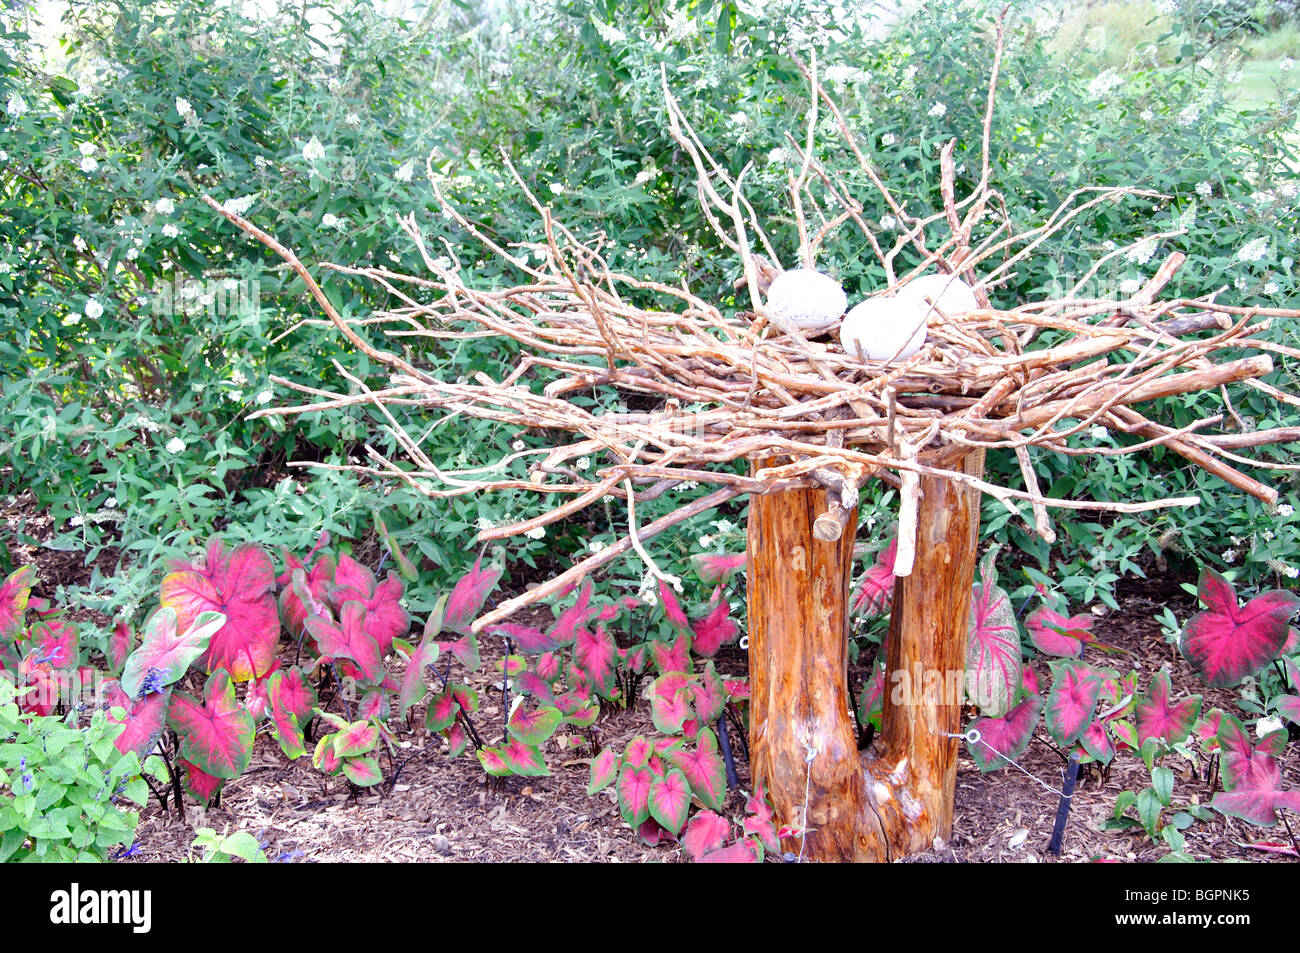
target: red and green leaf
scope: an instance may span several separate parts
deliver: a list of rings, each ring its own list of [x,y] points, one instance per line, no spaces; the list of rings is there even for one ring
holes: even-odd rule
[[[209,805],[220,790],[224,782],[221,778],[211,775],[198,766],[179,755],[176,759],[176,767],[182,770],[182,784],[185,791],[205,806]]]
[[[346,554],[340,557],[335,576],[335,584],[329,590],[330,599],[337,611],[349,601],[359,601],[365,608],[364,630],[378,645],[382,656],[391,650],[393,639],[404,636],[410,629],[410,616],[400,602],[405,587],[396,573],[390,572],[386,580],[376,585],[374,574]]]
[[[661,674],[672,672],[684,672],[688,673],[692,671],[691,654],[692,636],[683,629],[672,643],[657,641],[650,643],[651,654],[657,669]]]
[[[202,704],[188,695],[179,692],[173,696],[169,711],[169,723],[177,733],[183,756],[208,774],[225,779],[238,777],[248,766],[252,753],[255,727],[252,717],[237,701],[233,685],[228,674],[219,670],[211,675],[207,681]]]
[[[637,767],[642,767],[648,765],[650,759],[656,752],[653,744],[643,735],[636,735],[626,746],[623,757],[624,763]]]
[[[365,631],[365,608],[359,601],[349,601],[342,606],[339,623],[325,616],[318,615],[309,617],[306,622],[307,629],[318,644],[323,659],[348,659],[355,663],[362,682],[374,683],[383,677],[381,653],[377,641]]]
[[[713,662],[709,661],[706,665],[704,672],[692,683],[693,705],[696,715],[705,723],[716,721],[724,712],[727,697],[722,680],[717,673]]]
[[[504,762],[513,774],[526,777],[549,776],[550,773],[540,749],[536,746],[528,744],[514,736],[500,749]]]
[[[376,759],[369,757],[351,758],[344,761],[342,767],[342,775],[358,787],[366,787],[375,785],[382,781],[382,774]]]
[[[440,642],[436,643],[440,653],[449,654],[455,658],[469,671],[473,672],[478,670],[481,665],[481,658],[476,636],[471,634],[451,642]],[[522,647],[515,645],[516,650],[522,651]]]
[[[400,716],[404,716],[409,708],[423,699],[427,692],[427,686],[424,679],[426,668],[434,664],[440,655],[437,643],[427,637],[420,646],[412,650],[408,658],[397,700]]]
[[[725,764],[719,751],[716,736],[710,728],[701,728],[694,751],[681,748],[669,753],[668,757],[672,764],[684,773],[695,795],[707,807],[720,810],[726,798],[726,775]]]
[[[693,696],[689,682],[689,676],[681,672],[670,672],[659,677],[652,683],[651,706],[652,721],[657,729],[668,734],[676,734],[681,732],[684,722],[694,714],[691,705]]]
[[[481,569],[481,555],[471,570],[459,580],[448,597],[442,628],[463,636],[470,634],[470,627],[503,573],[500,569]]]
[[[36,567],[28,564],[10,573],[0,585],[0,641],[13,641],[22,632],[31,589],[36,580]]]
[[[1276,821],[1276,809],[1285,808],[1300,814],[1300,791],[1283,789],[1281,773],[1274,758],[1258,751],[1234,766],[1233,774],[1235,782],[1232,789],[1217,794],[1210,805],[1216,809],[1260,826],[1272,826]],[[1225,788],[1228,777],[1225,770]]]
[[[513,773],[505,758],[501,749],[492,747],[484,747],[476,750],[476,755],[487,774],[494,777],[502,777],[509,776]]]
[[[678,632],[690,634],[692,630],[688,619],[677,598],[673,589],[668,583],[661,579],[658,585],[658,595],[665,615],[669,622]]]
[[[426,713],[426,727],[432,732],[439,732],[451,727],[455,722],[460,709],[456,695],[449,687],[448,689],[432,697]]]
[[[1170,701],[1171,684],[1168,672],[1162,669],[1151,681],[1147,694],[1138,697],[1135,701],[1135,715],[1138,734],[1138,747],[1151,737],[1161,739],[1170,745],[1181,743],[1189,737],[1200,713],[1202,702],[1201,695],[1193,695],[1176,703]]]
[[[1083,733],[1079,740],[1084,750],[1093,758],[1103,764],[1107,764],[1114,758],[1115,750],[1105,724],[1099,720],[1094,720]]]
[[[119,620],[115,625],[112,632],[108,638],[105,654],[111,673],[120,676],[126,661],[134,649],[135,637],[133,632],[125,621]]]
[[[737,624],[730,616],[730,606],[723,594],[723,590],[720,585],[712,595],[709,612],[694,624],[693,650],[702,657],[712,657],[722,645],[735,641],[739,633]]]
[[[734,574],[745,567],[747,559],[746,553],[738,554],[714,554],[692,555],[691,561],[699,579],[706,584],[726,584]]]
[[[586,626],[588,620],[595,611],[590,604],[593,591],[593,587],[590,579],[584,579],[575,604],[562,612],[547,632],[552,644],[552,649],[562,647],[574,643]]]
[[[691,797],[691,787],[685,775],[679,769],[669,769],[662,778],[658,778],[652,782],[649,794],[649,814],[669,832],[675,835],[685,826],[689,810]]]
[[[1212,569],[1204,568],[1199,577],[1198,592],[1206,609],[1191,618],[1185,626],[1179,645],[1183,654],[1208,684],[1214,687],[1231,686],[1258,672],[1277,656],[1289,636],[1289,619],[1300,604],[1300,596],[1278,589],[1265,592],[1241,606],[1230,582]]]
[[[731,824],[729,820],[710,810],[698,811],[691,819],[681,840],[683,848],[691,859],[697,862],[705,855],[722,847],[731,835]]]
[[[1075,659],[1081,655],[1083,642],[1092,640],[1090,628],[1094,620],[1090,615],[1065,616],[1044,604],[1025,619],[1025,626],[1035,647],[1046,655]]]
[[[574,664],[591,682],[603,697],[610,697],[616,687],[616,678],[617,646],[612,636],[607,633],[602,625],[597,624],[595,632],[584,628],[578,630],[575,635],[573,652]]]
[[[147,680],[151,680],[151,687],[158,689],[171,684],[181,678],[193,663],[207,651],[212,635],[226,623],[225,616],[216,612],[204,612],[195,617],[184,634],[177,635],[177,613],[167,605],[154,610],[147,622],[141,645],[126,659],[121,678],[122,689],[132,697],[138,696]],[[149,679],[151,670],[155,675]]]
[[[556,707],[544,707],[527,712],[519,708],[510,719],[507,727],[510,735],[527,745],[537,746],[549,739],[561,722],[563,716]]]
[[[154,750],[165,726],[170,701],[171,689],[167,688],[160,692],[147,694],[131,703],[125,718],[123,731],[115,740],[116,749],[124,754],[134,751],[141,760]],[[109,721],[116,721],[110,715]]]
[[[616,790],[620,812],[625,822],[633,826],[640,826],[650,815],[649,798],[654,776],[648,766],[641,767],[625,762],[616,780]]]
[[[202,663],[209,674],[223,668],[238,682],[264,675],[274,663],[280,625],[279,616],[273,592],[275,574],[271,557],[257,545],[240,545],[228,554],[218,536],[209,541],[203,565],[169,573],[161,583],[161,603],[176,610],[178,630],[187,631],[202,612],[215,611],[225,614],[226,622],[211,638]]]
[[[340,759],[356,757],[370,752],[377,745],[379,737],[378,727],[368,721],[358,721],[347,725],[349,726],[334,735],[334,752]]]
[[[1046,710],[1046,724],[1053,737],[1063,746],[1074,744],[1092,721],[1102,682],[1088,666],[1068,661],[1051,663],[1054,676],[1053,684],[1048,695]]]
[[[587,793],[590,796],[608,787],[616,778],[620,764],[620,758],[617,749],[610,747],[606,747],[590,762],[590,772]]]
[[[894,537],[886,548],[878,554],[874,564],[865,573],[852,597],[852,612],[856,614],[876,615],[886,611],[891,603],[894,584],[894,568],[898,539]]]
[[[966,690],[970,700],[988,717],[1002,717],[1010,710],[1021,682],[1021,648],[1014,610],[1006,593],[997,585],[994,565],[995,549],[987,553],[981,565],[982,580],[974,585],[970,610],[969,635],[966,665]]]
[[[1003,766],[1020,755],[1028,744],[1037,725],[1044,701],[1038,696],[1028,696],[1002,719],[978,718],[969,726],[969,730],[978,731],[980,741],[973,743],[967,741],[968,752],[981,772],[986,773]]]

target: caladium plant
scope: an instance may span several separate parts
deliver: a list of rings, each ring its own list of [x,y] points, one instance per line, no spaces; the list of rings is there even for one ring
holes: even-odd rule
[[[1198,594],[1206,609],[1191,618],[1185,627],[1179,643],[1180,650],[1208,684],[1215,687],[1235,685],[1248,676],[1256,674],[1279,655],[1289,636],[1289,619],[1300,606],[1300,597],[1284,590],[1269,590],[1240,605],[1236,591],[1224,576],[1206,567],[1201,572],[1198,585]]]

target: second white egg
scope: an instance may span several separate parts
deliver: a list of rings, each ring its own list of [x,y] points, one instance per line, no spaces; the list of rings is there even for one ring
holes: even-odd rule
[[[915,300],[892,297],[876,297],[861,302],[848,312],[840,326],[840,342],[847,355],[862,360],[889,362],[903,360],[915,354],[926,341],[925,310]]]

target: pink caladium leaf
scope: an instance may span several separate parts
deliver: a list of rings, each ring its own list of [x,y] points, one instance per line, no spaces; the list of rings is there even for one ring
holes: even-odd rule
[[[651,817],[646,819],[637,829],[637,837],[643,845],[650,847],[657,847],[665,838],[673,839],[672,834]]]
[[[1048,695],[1046,709],[1046,724],[1053,737],[1063,746],[1074,744],[1092,721],[1101,687],[1101,681],[1090,667],[1070,661],[1061,661],[1050,664],[1055,678]]]
[[[449,689],[432,697],[426,713],[426,727],[432,732],[439,732],[451,727],[455,722],[460,709],[455,693]]]
[[[305,740],[302,729],[294,718],[286,713],[273,708],[271,714],[272,733],[284,754],[290,761],[306,755]]]
[[[1198,593],[1206,609],[1191,618],[1186,625],[1179,643],[1181,652],[1211,687],[1231,686],[1258,672],[1277,656],[1288,638],[1290,617],[1300,605],[1300,597],[1279,588],[1265,592],[1241,606],[1232,585],[1220,574],[1206,567],[1200,574]]]
[[[244,681],[264,675],[274,663],[280,623],[273,591],[275,575],[271,557],[257,545],[244,544],[227,553],[219,537],[213,537],[208,544],[203,565],[169,573],[161,583],[161,603],[176,610],[178,630],[186,631],[203,611],[215,611],[225,614],[226,622],[212,637],[203,660],[205,670],[210,673],[223,669],[236,681]]]
[[[981,772],[986,773],[1003,766],[1019,756],[1028,744],[1037,725],[1044,701],[1038,696],[1030,696],[1017,705],[1002,719],[978,718],[969,726],[968,731],[979,731],[979,741],[972,743],[968,738],[967,743],[968,752]]]
[[[375,785],[382,781],[382,774],[377,761],[372,756],[346,759],[342,765],[342,773],[345,778],[358,787],[367,787]]]
[[[404,589],[401,579],[391,571],[384,582],[376,584],[375,576],[369,569],[345,554],[340,557],[335,573],[334,584],[329,589],[330,603],[336,611],[341,611],[343,605],[350,601],[359,601],[365,608],[365,630],[376,642],[382,655],[390,653],[393,639],[404,636],[410,630],[410,616],[400,602]]]
[[[1286,641],[1280,650],[1279,654],[1283,656],[1293,656],[1300,652],[1300,630],[1293,626],[1288,628],[1288,635]],[[1295,683],[1293,680],[1293,687]]]
[[[668,734],[676,734],[682,731],[683,723],[694,714],[692,707],[693,696],[688,675],[681,672],[669,672],[659,677],[652,683],[651,704],[652,721],[657,729]]]
[[[1276,700],[1276,708],[1278,713],[1293,724],[1300,725],[1300,695],[1283,695]]]
[[[427,637],[418,648],[408,647],[398,639],[396,644],[406,657],[407,661],[397,698],[399,715],[404,717],[409,708],[424,698],[427,692],[425,677],[426,669],[436,662],[440,653],[437,643]]]
[[[886,612],[891,604],[894,585],[894,566],[897,548],[896,536],[882,552],[878,554],[874,563],[864,574],[852,596],[851,611],[856,614],[877,615]]]
[[[448,598],[442,627],[459,635],[470,635],[470,626],[482,609],[490,593],[494,589],[502,574],[502,569],[481,569],[481,555],[470,571],[458,581]]]
[[[716,736],[710,728],[701,728],[694,751],[682,748],[672,751],[668,758],[674,766],[683,772],[690,783],[694,795],[708,808],[720,810],[726,798],[726,774],[724,761],[719,751]]]
[[[522,693],[533,695],[544,705],[556,706],[556,697],[551,682],[532,672],[525,672],[520,675],[515,688]]]
[[[1199,719],[1195,727],[1194,732],[1203,753],[1208,755],[1216,753],[1220,750],[1217,736],[1224,712],[1219,709],[1213,709],[1206,715]]]
[[[539,655],[556,650],[569,642],[562,643],[550,634],[544,634],[539,628],[511,623],[504,623],[492,627],[486,634],[493,636],[508,638],[512,640],[514,650],[525,655]]]
[[[1021,682],[1021,648],[1014,610],[1006,593],[998,586],[994,559],[997,551],[994,546],[981,561],[981,581],[975,584],[971,599],[965,685],[968,698],[988,717],[1002,717],[1010,710]]]
[[[1136,751],[1139,747],[1136,727],[1129,721],[1125,719],[1115,719],[1106,722],[1108,731],[1112,734],[1116,747]]]
[[[111,672],[115,675],[120,675],[127,659],[135,647],[135,636],[129,625],[123,620],[119,620],[115,625],[112,632],[109,636],[105,650],[105,655]]]
[[[692,647],[696,654],[706,658],[714,655],[722,645],[735,641],[739,633],[737,624],[730,616],[730,606],[720,585],[713,594],[708,613],[693,624],[694,636],[692,642]]]
[[[635,767],[642,767],[648,765],[650,759],[655,753],[654,745],[643,735],[636,735],[626,746],[622,761]]]
[[[680,633],[690,635],[692,631],[690,623],[676,596],[672,587],[665,581],[661,579],[658,586],[658,594],[665,616],[673,627]]]
[[[503,759],[514,775],[528,777],[549,776],[550,772],[539,747],[528,744],[513,736],[501,749]]]
[[[272,676],[280,672],[280,663],[278,659],[270,672],[260,678],[247,683],[244,705],[255,722],[259,722],[270,716],[269,683]]]
[[[713,661],[709,661],[706,665],[704,672],[692,683],[693,707],[698,718],[707,723],[715,722],[725,711],[726,695],[721,678],[717,674]]]
[[[463,725],[458,722],[442,733],[448,744],[448,759],[453,760],[461,756],[468,747],[469,737]]]
[[[1081,655],[1083,642],[1093,640],[1089,630],[1094,620],[1091,615],[1080,615],[1068,617],[1043,604],[1025,619],[1025,627],[1035,648],[1047,655],[1074,659]]]
[[[706,584],[721,585],[729,582],[732,576],[745,567],[747,560],[746,553],[738,554],[710,554],[692,555],[691,561],[698,578]]]
[[[644,671],[649,654],[644,643],[624,649],[620,648],[619,655],[621,665],[630,672],[640,674]]]
[[[1202,702],[1201,695],[1193,695],[1172,704],[1170,700],[1171,683],[1168,672],[1162,669],[1152,680],[1145,695],[1139,696],[1135,701],[1135,713],[1139,747],[1150,738],[1162,739],[1169,745],[1179,744],[1189,737],[1200,713]]]
[[[692,671],[691,654],[692,639],[689,633],[682,629],[672,643],[657,641],[650,643],[650,649],[656,667],[661,674],[672,672],[684,672],[688,673]]]
[[[1023,694],[1030,695],[1036,695],[1040,693],[1041,689],[1039,677],[1035,668],[1030,663],[1023,663],[1021,671],[1021,686]]]
[[[651,816],[669,832],[675,835],[685,826],[691,801],[691,787],[684,774],[679,769],[669,769],[664,776],[653,781],[649,794],[649,807]]]
[[[494,777],[504,777],[509,776],[513,773],[510,767],[506,762],[504,755],[500,748],[492,747],[484,747],[476,750],[476,755],[487,774]]]
[[[28,564],[10,573],[0,585],[0,641],[11,642],[17,638],[24,628],[24,621],[30,597],[30,591],[36,580],[36,568]]]
[[[334,735],[334,752],[340,759],[351,758],[366,754],[375,748],[379,739],[378,727],[368,721],[355,721]]]
[[[478,670],[482,663],[476,636],[468,635],[451,642],[440,642],[436,643],[440,653],[449,654],[460,662],[468,671],[473,672]],[[515,646],[516,650],[522,651],[519,646]]]
[[[177,693],[173,696],[169,711],[169,723],[176,732],[182,752],[187,759],[205,772],[219,778],[228,779],[238,777],[247,767],[251,758],[254,738],[254,723],[252,717],[238,702],[228,673],[220,670],[211,675],[206,683],[203,704],[185,694]]]
[[[633,826],[640,826],[650,815],[649,796],[654,780],[654,775],[648,766],[640,767],[625,762],[616,780],[616,791],[620,812],[625,822]]]
[[[118,751],[124,754],[133,752],[143,760],[156,746],[165,726],[170,701],[171,689],[166,687],[162,692],[147,694],[131,703],[124,721],[124,729],[114,742]],[[109,721],[116,721],[110,714]]]
[[[759,785],[746,801],[746,810],[748,814],[743,823],[743,830],[746,836],[756,836],[766,849],[776,851],[781,848],[775,825],[773,808],[769,802],[764,787]]]
[[[510,719],[507,728],[509,735],[527,745],[536,746],[540,745],[550,738],[560,724],[563,716],[556,707],[543,707],[532,711],[526,711],[522,708],[518,709]]]
[[[1082,734],[1079,740],[1084,750],[1094,759],[1103,764],[1107,764],[1114,758],[1115,750],[1105,724],[1099,720],[1094,720]]]
[[[747,678],[724,678],[723,683],[728,699],[734,701],[748,701],[750,698],[750,685]]]
[[[1232,788],[1216,795],[1210,805],[1223,813],[1237,817],[1259,826],[1272,826],[1276,821],[1276,810],[1283,808],[1300,813],[1300,790],[1283,790],[1281,772],[1274,757],[1257,752],[1246,759],[1242,759],[1233,767],[1234,784]],[[1225,788],[1227,785],[1227,774],[1225,770]]]
[[[316,692],[301,669],[291,668],[273,673],[268,683],[268,696],[273,712],[279,711],[293,718],[301,726],[306,724],[317,703]]]
[[[587,629],[579,629],[575,638],[573,652],[574,664],[588,679],[602,697],[610,698],[617,687],[616,670],[617,646],[612,636],[607,633],[602,625],[598,624],[594,633]]]
[[[343,763],[334,750],[333,745],[335,734],[326,734],[318,739],[312,758],[313,767],[328,775],[335,775],[341,772]]]
[[[743,864],[757,863],[759,858],[759,849],[752,839],[744,839],[728,846],[705,854],[698,862],[703,863],[710,863]]]
[[[29,652],[37,657],[53,671],[70,671],[78,667],[80,650],[79,631],[75,625],[63,619],[57,618],[47,618],[33,624],[29,631],[29,642],[32,647]]]
[[[279,598],[279,610],[284,626],[293,638],[300,638],[305,632],[306,619],[315,615],[326,615],[330,612],[326,594],[333,584],[336,566],[332,556],[326,555],[321,557],[309,571],[300,565],[291,568],[289,574],[289,584],[284,587]]]
[[[590,579],[584,579],[578,597],[574,605],[562,611],[547,633],[553,644],[552,648],[557,648],[573,644],[595,611],[590,604],[593,591],[593,587]]]
[[[867,682],[859,694],[858,718],[864,725],[883,712],[883,703],[885,687],[885,660],[879,657],[873,665],[872,673]]]
[[[610,747],[606,747],[590,762],[590,771],[587,792],[588,796],[593,795],[604,789],[614,782],[617,775],[621,760],[617,749]]]
[[[1288,730],[1282,728],[1263,735],[1255,746],[1254,750],[1257,754],[1261,752],[1274,757],[1281,757],[1285,750],[1289,736]]]
[[[709,809],[698,812],[691,818],[681,842],[683,848],[691,859],[697,862],[706,854],[721,848],[731,835],[731,824],[729,820]]]
[[[1227,712],[1219,711],[1219,726],[1216,737],[1219,749],[1225,762],[1234,757],[1243,760],[1248,760],[1253,750],[1251,738],[1248,731],[1239,719]]]
[[[348,659],[355,663],[361,681],[374,684],[384,676],[380,649],[374,638],[365,631],[365,608],[360,602],[350,601],[343,605],[339,622],[324,616],[316,615],[308,618],[306,624],[308,630],[319,645],[323,660]]]
[[[153,612],[147,621],[141,644],[125,661],[121,678],[122,689],[132,697],[136,697],[143,691],[158,691],[181,678],[193,663],[207,652],[213,634],[225,626],[226,618],[222,613],[207,611],[198,614],[183,634],[177,635],[177,614],[170,606],[161,606]]]
[[[206,772],[200,767],[181,756],[176,757],[176,766],[183,771],[182,782],[184,790],[202,804],[206,806],[212,802],[220,790],[224,782],[222,779]]]
[[[557,706],[562,713],[564,723],[580,728],[590,727],[598,719],[600,712],[600,706],[599,702],[589,698],[583,699],[573,692],[556,697]]]
[[[536,676],[547,683],[555,683],[563,673],[563,655],[559,652],[548,652],[538,656],[535,668]]]

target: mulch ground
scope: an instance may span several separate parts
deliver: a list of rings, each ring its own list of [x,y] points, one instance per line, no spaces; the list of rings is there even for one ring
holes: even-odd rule
[[[587,796],[588,759],[607,744],[622,745],[637,733],[654,733],[644,699],[631,710],[611,709],[589,731],[562,730],[545,745],[551,777],[490,779],[471,754],[450,761],[440,736],[430,736],[417,717],[412,726],[391,722],[402,747],[381,762],[387,782],[364,791],[314,770],[306,757],[288,763],[270,738],[258,743],[250,770],[224,788],[218,804],[205,809],[187,799],[183,818],[152,800],[142,812],[133,862],[177,861],[189,857],[196,827],[253,832],[271,859],[287,862],[390,861],[451,862],[671,862],[685,859],[677,844],[646,848],[620,817],[611,788],[595,796]],[[1042,729],[1018,762],[1024,771],[1006,768],[983,776],[963,752],[957,777],[953,837],[947,846],[907,859],[924,863],[963,861],[1074,862],[1096,859],[1150,862],[1169,852],[1140,831],[1102,831],[1121,790],[1139,791],[1151,782],[1140,759],[1119,756],[1107,773],[1092,765],[1081,770],[1060,857],[1046,851],[1058,805],[1064,759]],[[1167,604],[1182,621],[1198,608],[1179,585],[1190,577],[1168,569],[1145,579],[1122,580],[1116,594],[1123,611],[1106,613],[1094,626],[1098,639],[1131,653],[1109,655],[1104,664],[1138,666],[1142,687],[1159,667],[1169,665],[1176,695],[1204,694],[1204,707],[1231,710],[1235,694],[1205,688],[1162,634],[1154,615]],[[1197,859],[1296,862],[1292,857],[1250,849],[1252,841],[1288,841],[1282,826],[1268,831],[1218,815],[1186,830],[1187,852]],[[9,543],[12,557],[37,564],[40,583],[36,594],[52,596],[60,584],[85,583],[90,573],[83,555]],[[474,721],[490,744],[499,736],[503,708],[493,667],[501,651],[484,643],[482,668],[467,681],[481,692],[482,707]],[[1175,769],[1174,806],[1212,800],[1204,762],[1196,774],[1189,763],[1175,756],[1164,761]],[[719,654],[720,670],[743,673],[744,653],[730,645]],[[1288,757],[1282,765],[1287,787],[1300,787],[1300,764]],[[736,819],[743,815],[743,794],[732,790],[726,807]],[[742,784],[749,778],[742,744],[734,744]],[[99,558],[101,572],[112,570],[111,551]]]

